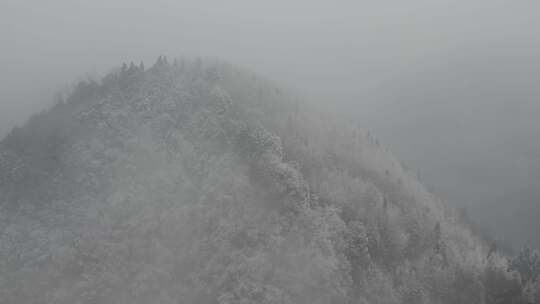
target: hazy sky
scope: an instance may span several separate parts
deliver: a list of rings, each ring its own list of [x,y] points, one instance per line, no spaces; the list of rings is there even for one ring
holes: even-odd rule
[[[418,170],[425,183],[458,204],[484,203],[526,185],[540,181],[539,127],[536,119],[540,114],[540,2],[531,0],[506,0],[310,1],[304,0],[243,1],[101,0],[86,1],[78,0],[0,0],[0,137],[16,124],[21,124],[28,116],[50,105],[53,93],[84,77],[96,77],[125,61],[144,61],[149,65],[160,55],[216,56],[247,67],[297,90],[310,99],[347,113],[361,125],[370,128],[405,161]]]
[[[202,55],[215,56],[244,65],[298,89],[306,95],[333,103],[352,105],[368,101],[387,80],[415,71],[473,50],[480,53],[494,47],[527,47],[526,43],[537,45],[536,30],[538,23],[536,1],[460,1],[442,0],[382,1],[186,1],[96,0],[92,1],[70,0],[0,0],[0,68],[0,136],[30,113],[42,108],[53,92],[87,75],[101,74],[122,61],[153,61],[159,55]]]

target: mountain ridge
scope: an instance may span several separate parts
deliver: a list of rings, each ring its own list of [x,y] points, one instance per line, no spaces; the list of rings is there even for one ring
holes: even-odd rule
[[[25,126],[13,130],[0,144],[0,200],[2,211],[0,297],[10,302],[101,303],[321,303],[497,303],[501,286],[516,291],[515,279],[505,270],[505,257],[489,253],[485,242],[472,233],[459,215],[422,187],[370,133],[310,107],[255,74],[216,59],[179,59],[170,64],[164,56],[151,67],[124,64],[119,70],[104,77],[102,81],[81,82],[66,101],[31,119]]]

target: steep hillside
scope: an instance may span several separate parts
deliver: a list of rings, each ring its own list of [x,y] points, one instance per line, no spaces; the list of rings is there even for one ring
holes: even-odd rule
[[[537,122],[540,115],[540,88],[537,84],[540,79],[540,63],[530,49],[500,47],[482,53],[457,52],[442,60],[424,64],[421,68],[411,69],[380,86],[378,99],[365,109],[361,108],[356,115],[365,119],[364,124],[375,130],[377,135],[405,162],[420,171],[423,182],[447,198],[449,203],[457,207],[466,207],[472,219],[518,249],[527,241],[540,249],[540,225],[522,218],[534,214],[540,214],[540,192],[533,190],[540,184],[540,142],[536,139],[540,133],[540,127]],[[514,208],[530,199],[534,202],[524,213]],[[512,220],[512,225],[501,224]]]
[[[516,303],[524,299],[518,283],[506,270],[502,257],[489,253],[484,243],[470,232],[463,220],[428,192],[368,133],[331,115],[318,112],[270,82],[239,68],[212,60],[181,60],[171,63],[162,57],[147,71],[143,66],[125,65],[99,82],[81,82],[67,100],[32,118],[24,127],[16,129],[0,143],[0,303],[221,303]]]

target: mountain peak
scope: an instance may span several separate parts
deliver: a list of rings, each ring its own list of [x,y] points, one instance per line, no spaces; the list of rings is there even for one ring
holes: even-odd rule
[[[504,269],[503,257],[489,253],[486,244],[471,232],[458,216],[422,187],[370,133],[306,105],[265,79],[227,63],[205,59],[176,59],[172,64],[162,55],[151,68],[129,63],[98,81],[82,81],[64,102],[34,117],[24,126],[14,130],[0,145],[0,202],[2,209],[0,240],[0,297],[10,302],[100,303],[358,303],[491,303],[501,286],[515,286]]]

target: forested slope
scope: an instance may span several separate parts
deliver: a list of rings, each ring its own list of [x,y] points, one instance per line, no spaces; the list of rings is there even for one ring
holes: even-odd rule
[[[161,57],[149,70],[131,63],[97,81],[81,82],[69,97],[46,112],[36,115],[23,127],[14,129],[0,144],[0,303],[410,303],[527,303],[533,292],[524,293],[516,273],[507,272],[505,258],[491,252],[481,239],[470,232],[466,222],[425,189],[369,133],[330,114],[319,112],[289,93],[246,70],[215,60],[176,60],[172,63]]]

